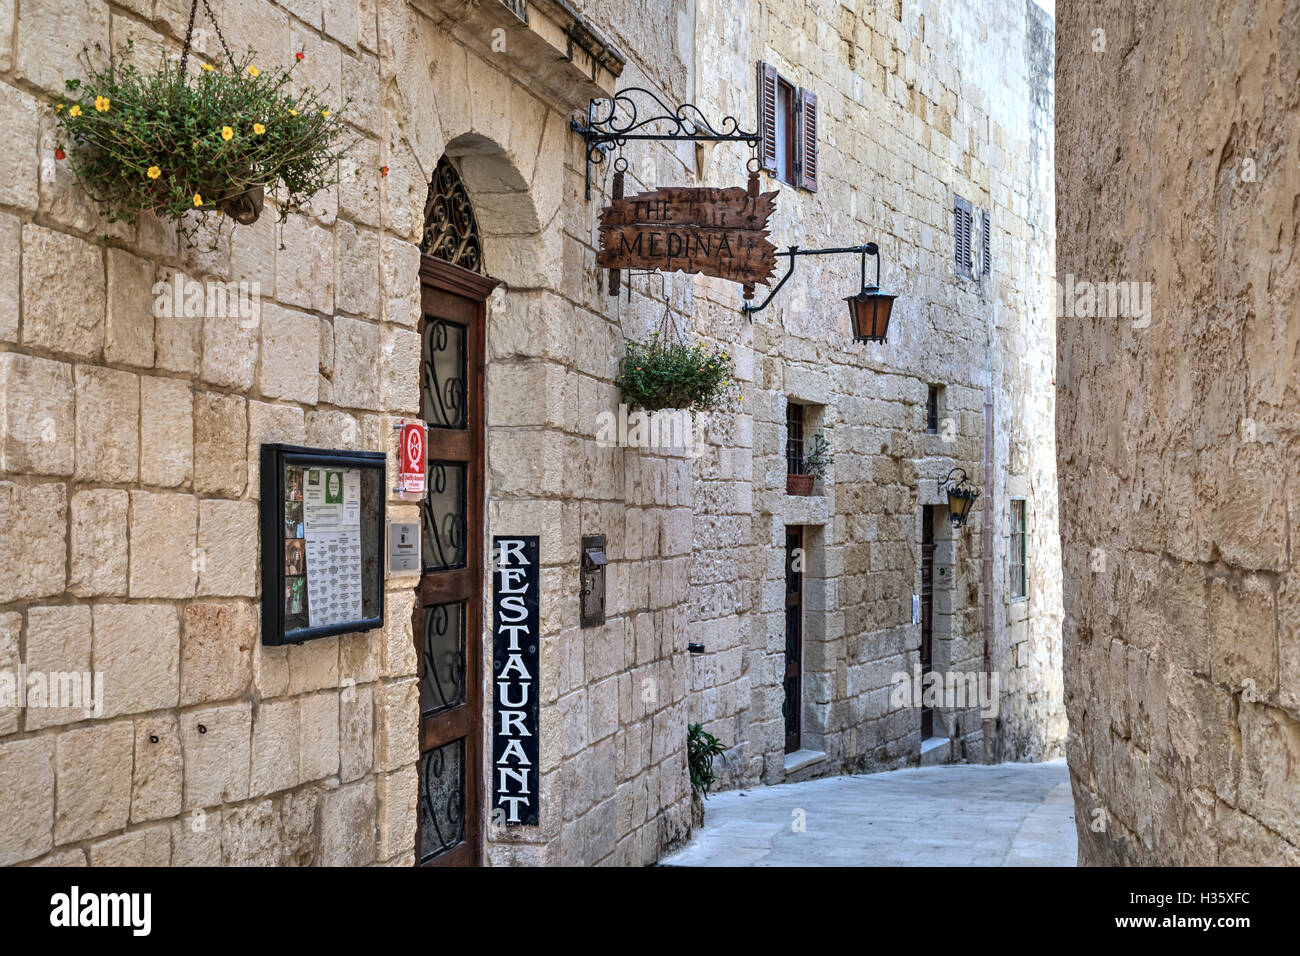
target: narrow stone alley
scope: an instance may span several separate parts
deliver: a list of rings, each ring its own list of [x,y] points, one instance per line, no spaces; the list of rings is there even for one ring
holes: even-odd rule
[[[1075,866],[1077,849],[1073,801],[1064,760],[1033,764],[955,765],[914,768],[874,774],[824,778],[805,782],[717,794],[706,801],[705,827],[695,830],[689,845],[662,860],[664,866]]]

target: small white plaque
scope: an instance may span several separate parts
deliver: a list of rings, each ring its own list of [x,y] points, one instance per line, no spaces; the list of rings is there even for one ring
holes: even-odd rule
[[[411,573],[420,571],[421,543],[421,528],[419,522],[389,522],[388,547],[388,573],[393,574]]]

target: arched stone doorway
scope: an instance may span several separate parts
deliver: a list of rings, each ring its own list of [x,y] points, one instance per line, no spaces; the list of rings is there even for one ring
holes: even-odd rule
[[[421,243],[421,415],[428,428],[428,491],[422,506],[422,573],[412,620],[419,660],[420,703],[418,824],[416,858],[421,865],[477,865],[482,853],[482,693],[484,661],[479,639],[482,623],[484,456],[484,352],[487,297],[498,283],[484,275],[481,236],[473,205],[455,166],[445,155],[439,162],[430,184]]]
[[[420,665],[421,705],[417,861],[427,865],[473,865],[481,862],[489,836],[485,750],[489,748],[491,644],[484,623],[489,534],[487,501],[491,501],[492,430],[487,426],[490,391],[487,372],[489,348],[495,337],[497,370],[535,359],[538,351],[517,311],[534,309],[541,290],[554,286],[560,250],[548,250],[548,237],[558,242],[558,230],[543,229],[537,207],[558,208],[557,173],[534,160],[528,173],[520,171],[528,164],[485,131],[451,137],[429,176],[420,235],[422,417],[429,426],[429,496],[423,507],[425,563],[412,621]]]

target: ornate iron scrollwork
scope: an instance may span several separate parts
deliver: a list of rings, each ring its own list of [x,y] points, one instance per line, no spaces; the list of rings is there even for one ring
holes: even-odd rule
[[[436,167],[426,201],[421,251],[477,273],[485,274],[480,232],[470,198],[458,173],[447,157],[443,156]]]
[[[464,567],[466,562],[466,540],[465,487],[466,467],[464,463],[436,461],[430,462],[428,477],[428,494],[422,510],[424,546],[424,568],[426,572]]]
[[[462,843],[465,837],[464,800],[464,739],[457,739],[422,754],[421,777],[420,852],[421,862],[427,862]]]
[[[466,387],[466,352],[464,327],[430,315],[426,320],[424,332],[423,363],[424,387],[424,419],[431,427],[464,428],[467,422]]]
[[[689,102],[672,108],[653,91],[640,87],[630,87],[616,93],[612,98],[590,100],[584,122],[575,118],[571,123],[572,128],[582,136],[587,148],[586,198],[591,199],[591,168],[604,162],[607,153],[629,141],[644,140],[682,140],[706,142],[743,142],[756,149],[761,138],[758,132],[743,130],[735,116],[727,116],[716,126],[707,119],[699,107]],[[638,98],[649,99],[650,105],[644,111],[637,106]]]
[[[424,716],[434,714],[464,702],[465,657],[464,652],[464,606],[462,602],[429,606],[424,609],[424,628],[423,643],[424,673],[422,678],[421,709]]]

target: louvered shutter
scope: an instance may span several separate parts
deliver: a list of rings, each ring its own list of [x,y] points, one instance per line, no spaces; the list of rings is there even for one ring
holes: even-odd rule
[[[971,278],[971,246],[972,208],[970,202],[959,197],[954,197],[955,264],[958,276]]]
[[[805,89],[799,89],[798,139],[799,173],[799,185],[811,191],[817,191],[818,167],[818,129],[819,113],[816,95]]]
[[[991,231],[990,214],[989,210],[984,210],[981,218],[982,224],[981,247],[981,276],[987,278],[991,271],[991,258],[990,241]]]
[[[761,167],[765,170],[774,174],[777,168],[777,153],[778,145],[776,141],[778,99],[778,75],[776,69],[768,64],[761,62],[758,65],[758,131],[761,137],[759,156]]]

